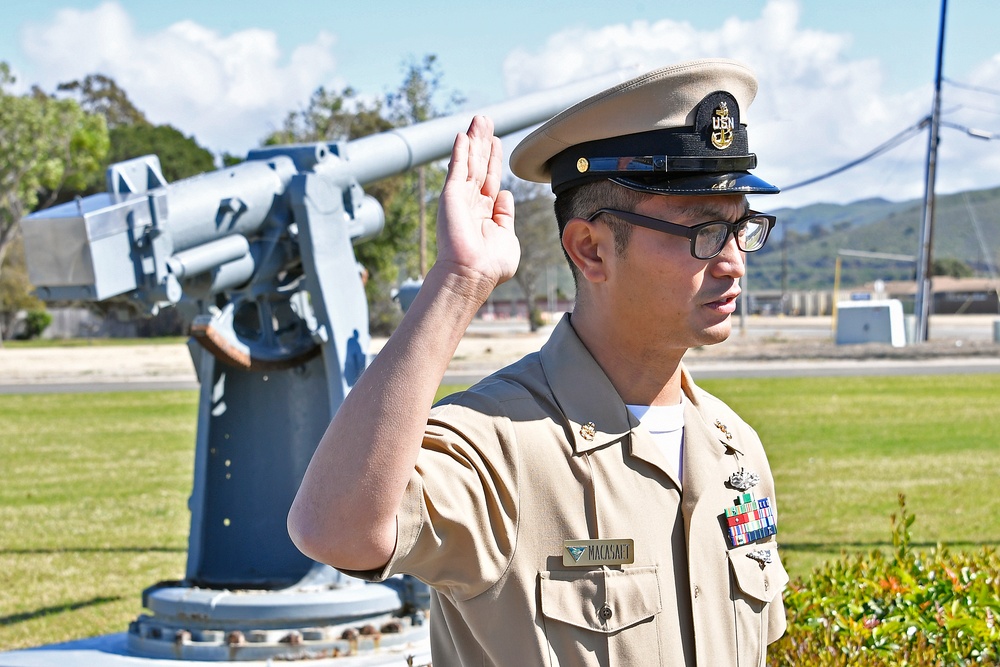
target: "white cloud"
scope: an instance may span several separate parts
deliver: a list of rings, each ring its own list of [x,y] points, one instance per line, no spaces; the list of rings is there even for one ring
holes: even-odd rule
[[[279,47],[275,32],[254,28],[224,35],[191,21],[181,21],[154,33],[139,33],[125,10],[116,2],[106,2],[91,10],[64,9],[57,12],[51,24],[27,26],[23,33],[23,48],[35,67],[37,81],[47,90],[59,83],[100,72],[113,78],[154,123],[171,123],[212,150],[244,153],[279,124],[287,112],[304,103],[319,84],[340,85],[334,78],[333,35],[321,31],[313,42],[298,46],[285,58]]]
[[[507,89],[513,94],[557,85],[600,72],[637,65],[647,69],[696,58],[729,57],[749,64],[761,82],[757,98],[747,115],[751,148],[760,158],[759,174],[773,183],[786,186],[834,169],[870,151],[930,113],[933,91],[931,84],[898,95],[888,92],[879,61],[849,59],[850,36],[803,29],[799,24],[799,3],[795,0],[770,0],[756,20],[728,19],[717,28],[702,31],[687,23],[668,20],[652,23],[641,21],[594,30],[571,29],[552,35],[539,51],[514,50],[503,63]],[[857,168],[827,180],[767,199],[767,207],[795,206],[814,201],[848,202],[871,197],[899,200],[923,196],[926,131],[900,147]],[[993,187],[1000,181],[996,144],[971,145],[974,140],[943,131],[938,166],[938,190],[944,192],[973,187]],[[980,85],[1000,88],[1000,54],[975,70],[970,77]],[[944,99],[954,99],[953,90]]]
[[[727,56],[752,65],[761,81],[757,99],[745,116],[750,126],[750,148],[760,156],[760,176],[786,186],[833,169],[866,153],[930,113],[932,82],[910,91],[890,93],[880,61],[849,58],[850,35],[804,29],[799,22],[799,0],[769,0],[756,19],[729,18],[710,30],[677,20],[635,21],[595,29],[573,28],[552,34],[536,51],[516,50],[507,55],[503,68],[506,91],[514,96],[618,69],[648,69],[692,58]],[[140,32],[119,2],[107,1],[90,10],[61,9],[48,23],[24,26],[21,43],[32,68],[31,79],[50,91],[58,83],[98,72],[112,76],[154,123],[171,123],[214,151],[245,152],[282,121],[288,111],[302,106],[317,86],[343,87],[334,58],[335,37],[325,31],[290,52],[283,52],[274,31],[254,28],[224,35],[188,19],[153,32]],[[769,198],[763,207],[795,206],[819,200],[841,202],[875,196],[898,200],[922,196],[927,143],[925,132],[886,155],[826,181]],[[1000,143],[980,141],[945,127],[940,146],[937,190],[944,192],[996,185],[1000,178]],[[1000,133],[1000,96],[945,85],[946,120]],[[961,76],[964,82],[987,88],[1000,89],[1000,53]]]

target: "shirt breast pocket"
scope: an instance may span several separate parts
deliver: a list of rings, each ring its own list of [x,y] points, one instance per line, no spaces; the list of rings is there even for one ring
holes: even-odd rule
[[[764,649],[768,642],[769,615],[771,604],[787,585],[789,578],[782,564],[775,543],[751,544],[735,548],[728,552],[732,581],[731,590],[735,616],[736,646],[740,665],[761,665],[765,654]],[[784,611],[779,602],[774,612],[784,615]]]
[[[549,665],[659,665],[660,651],[657,622],[661,607],[658,572],[656,567],[637,567],[623,570],[553,571],[540,573],[540,605],[544,630],[549,647]]]

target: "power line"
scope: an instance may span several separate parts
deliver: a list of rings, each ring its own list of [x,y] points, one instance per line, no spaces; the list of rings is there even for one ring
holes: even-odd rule
[[[963,110],[969,110],[1000,115],[1000,109],[994,108],[989,108],[976,105],[966,104],[961,104],[942,113],[944,114],[948,114]]]
[[[961,131],[973,137],[989,140],[1000,138],[1000,134],[995,133],[990,131],[976,128],[972,128],[952,122],[940,120],[940,125]]]
[[[990,255],[990,249],[985,240],[978,218],[969,198],[968,191],[963,194],[964,202],[975,232],[990,277],[995,281],[997,280],[997,270]]]
[[[958,82],[948,78],[944,78],[943,80],[955,87],[969,90],[979,92],[1000,96],[1000,90],[993,89],[991,88]]]
[[[892,149],[908,140],[924,129],[930,123],[930,117],[924,117],[917,123],[905,129],[868,153],[833,170],[791,185],[782,187],[782,191],[785,192],[817,182],[841,173]]]

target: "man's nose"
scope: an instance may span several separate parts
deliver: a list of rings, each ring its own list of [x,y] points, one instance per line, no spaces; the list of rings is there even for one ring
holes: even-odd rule
[[[712,270],[713,274],[720,276],[724,276],[728,275],[738,278],[742,277],[746,271],[745,258],[745,253],[739,249],[734,234],[730,234],[727,238],[726,242],[721,252],[712,260],[714,264]]]

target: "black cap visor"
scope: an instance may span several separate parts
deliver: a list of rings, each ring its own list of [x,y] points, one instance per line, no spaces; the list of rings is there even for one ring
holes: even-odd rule
[[[660,195],[711,195],[734,194],[776,194],[780,192],[779,188],[748,172],[731,172],[729,173],[707,173],[676,176],[666,178],[662,175],[648,176],[610,177],[610,180],[622,186],[633,190]]]

